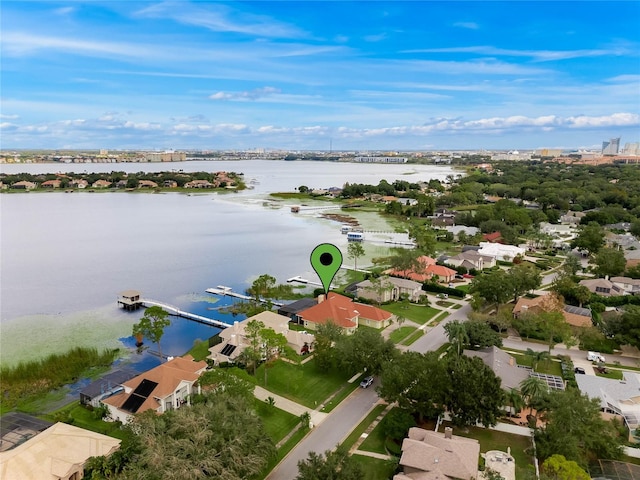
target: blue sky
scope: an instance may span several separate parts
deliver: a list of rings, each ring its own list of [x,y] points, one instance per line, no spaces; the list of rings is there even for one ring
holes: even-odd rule
[[[226,149],[277,149],[391,150],[571,148],[595,147],[612,137],[622,137],[621,143],[640,141],[640,5],[638,1],[454,2],[339,2],[183,2],[40,2],[1,1],[1,148]]]

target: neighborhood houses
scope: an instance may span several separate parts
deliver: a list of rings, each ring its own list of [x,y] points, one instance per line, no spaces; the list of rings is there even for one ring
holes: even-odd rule
[[[213,467],[226,473],[211,478],[233,478],[325,480],[315,475],[325,467],[337,476],[356,471],[350,479],[410,480],[527,479],[538,469],[547,478],[567,479],[557,472],[570,467],[579,479],[607,477],[602,470],[608,463],[634,472],[630,457],[640,457],[640,376],[634,370],[640,357],[639,178],[636,165],[610,165],[599,169],[542,160],[525,164],[489,163],[479,157],[466,165],[465,175],[441,180],[381,182],[377,185],[300,186],[295,193],[273,194],[275,208],[300,220],[307,201],[338,207],[341,213],[321,213],[342,231],[361,233],[358,243],[338,235],[344,259],[330,285],[317,289],[315,281],[294,276],[282,284],[268,274],[260,275],[243,295],[225,287],[204,290],[210,295],[229,296],[231,306],[211,307],[211,317],[226,314],[210,338],[196,339],[184,356],[168,357],[162,354],[163,331],[175,318],[206,323],[210,319],[129,293],[135,301],[118,300],[133,317],[140,306],[147,309],[131,331],[136,341],[129,354],[150,357],[156,365],[139,372],[120,364],[79,390],[77,403],[42,419],[24,414],[13,426],[2,429],[1,478],[133,478],[156,461],[158,472],[186,471],[214,459],[244,459]],[[6,190],[153,190],[188,189],[191,196],[200,190],[242,188],[242,174],[225,173],[111,174],[58,175],[2,178]],[[388,230],[404,228],[404,241],[380,245],[362,224],[373,211]],[[38,382],[30,380],[14,397],[9,386],[4,400],[17,409]],[[129,448],[124,431],[137,436],[137,450]],[[588,194],[569,186],[578,181],[592,186]],[[319,453],[312,449],[329,439],[331,446]],[[277,203],[293,196],[298,207]],[[564,188],[544,186],[551,177]]]

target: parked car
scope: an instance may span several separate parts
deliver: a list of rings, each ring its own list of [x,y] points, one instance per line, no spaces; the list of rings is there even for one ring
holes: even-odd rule
[[[463,274],[463,278],[468,279],[473,279],[474,277],[474,275],[468,274]]]
[[[575,367],[574,369],[574,373],[579,374],[584,374],[586,373],[584,369],[585,368],[579,367]]]
[[[368,388],[373,382],[374,380],[373,376],[367,376],[361,381],[360,386],[360,387],[364,388]]]
[[[441,294],[437,294],[437,298],[446,299],[448,298],[448,294],[444,293],[439,293]]]
[[[463,280],[464,278],[464,276],[460,274],[456,274],[455,277],[455,279],[458,279]]]

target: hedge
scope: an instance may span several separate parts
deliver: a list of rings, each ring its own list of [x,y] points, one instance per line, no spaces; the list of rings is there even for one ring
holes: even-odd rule
[[[466,297],[466,293],[460,290],[453,288],[446,287],[428,282],[425,282],[422,287],[422,290],[429,292],[444,293],[455,297],[462,298]]]

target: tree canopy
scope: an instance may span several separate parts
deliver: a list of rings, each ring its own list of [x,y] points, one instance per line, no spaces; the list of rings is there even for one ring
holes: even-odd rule
[[[364,472],[358,463],[351,457],[346,449],[339,447],[334,451],[327,451],[323,454],[319,454],[315,452],[310,452],[308,458],[298,462],[298,467],[299,473],[295,480],[364,480],[365,477]]]
[[[164,329],[170,325],[169,313],[160,307],[158,306],[151,306],[145,310],[143,316],[138,323],[133,326],[132,331],[134,336],[138,333],[140,333],[152,342],[157,344],[161,359],[162,357],[162,353],[160,341],[164,333]]]

